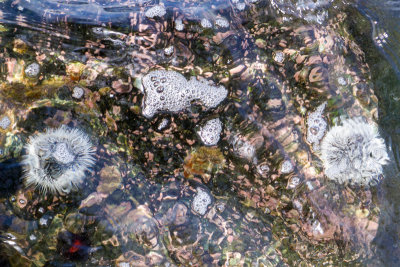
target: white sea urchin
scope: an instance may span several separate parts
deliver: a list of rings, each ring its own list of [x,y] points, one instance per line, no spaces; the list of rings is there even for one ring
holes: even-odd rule
[[[26,154],[22,162],[24,166],[25,175],[24,177],[26,186],[33,185],[37,187],[45,194],[48,190],[52,193],[66,193],[82,182],[85,176],[85,172],[95,163],[95,159],[93,155],[95,151],[87,135],[78,129],[63,126],[57,129],[51,129],[30,138],[29,143],[25,146],[26,150]]]
[[[344,121],[341,126],[335,126],[328,132],[322,141],[321,146],[321,158],[324,164],[325,174],[327,177],[340,183],[345,183],[365,185],[373,184],[382,173],[382,166],[388,163],[389,159],[384,141],[379,135],[376,127],[363,121],[360,117],[355,119],[349,119]]]

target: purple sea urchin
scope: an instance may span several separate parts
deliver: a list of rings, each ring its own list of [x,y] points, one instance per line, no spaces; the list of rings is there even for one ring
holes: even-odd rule
[[[340,183],[345,183],[367,185],[377,180],[378,176],[382,174],[382,165],[387,164],[389,159],[384,140],[380,137],[376,127],[365,122],[360,118],[355,119],[349,119],[344,121],[341,126],[335,126],[328,132],[322,141],[321,146],[321,158],[324,162],[325,174],[327,177]]]
[[[23,162],[25,174],[25,184],[28,186],[33,185],[37,187],[45,193],[49,191],[53,193],[69,192],[75,186],[81,183],[85,176],[85,172],[94,164],[95,160],[93,155],[94,150],[88,136],[80,130],[63,126],[57,129],[51,129],[30,138],[30,142],[26,146],[27,153],[24,157]]]

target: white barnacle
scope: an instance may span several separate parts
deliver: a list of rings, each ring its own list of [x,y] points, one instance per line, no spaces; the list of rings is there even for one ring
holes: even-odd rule
[[[336,181],[339,183],[346,183],[364,185],[374,184],[378,181],[383,171],[382,166],[388,163],[389,159],[385,143],[379,134],[376,126],[367,123],[360,118],[344,120],[342,125],[333,127],[326,135],[322,141],[321,146],[321,158],[324,164],[325,174],[328,178]]]
[[[40,189],[43,193],[49,192],[54,193],[67,193],[82,182],[85,177],[85,172],[89,170],[95,163],[94,152],[95,151],[90,141],[88,136],[79,129],[63,126],[57,129],[51,129],[30,138],[29,143],[25,146],[26,154],[23,159],[25,184],[29,186],[33,185]]]

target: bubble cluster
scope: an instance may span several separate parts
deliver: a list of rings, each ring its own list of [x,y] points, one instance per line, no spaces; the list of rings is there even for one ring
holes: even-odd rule
[[[278,51],[276,52],[275,52],[273,56],[273,60],[278,63],[283,63],[283,62],[285,58],[285,56],[283,52],[279,51]]]
[[[194,76],[188,82],[183,75],[175,71],[157,70],[151,72],[143,77],[142,82],[145,95],[143,102],[143,108],[142,112],[145,117],[149,118],[153,117],[156,113],[164,111],[173,112],[178,112],[190,107],[193,101],[200,101],[203,106],[207,109],[214,108],[222,101],[226,98],[228,91],[222,86],[218,87],[204,79],[197,80]]]
[[[195,196],[192,201],[192,209],[197,213],[201,215],[203,215],[207,212],[208,206],[212,203],[212,199],[210,194],[204,189],[200,187],[197,187],[196,190],[197,192]]]
[[[241,11],[245,10],[246,6],[247,5],[243,2],[239,2],[236,4],[236,8],[240,11]]]
[[[164,6],[160,5],[156,5],[152,7],[145,12],[145,16],[149,18],[160,17],[164,16],[166,14],[166,10]]]
[[[325,174],[328,178],[336,181],[339,183],[346,183],[364,185],[374,184],[378,181],[383,171],[382,166],[388,163],[389,159],[384,140],[380,137],[376,127],[367,123],[360,118],[344,120],[342,125],[336,126],[329,130],[321,143],[321,158],[324,164]]]
[[[161,130],[165,129],[168,125],[169,121],[168,119],[164,118],[159,124],[157,128],[157,130],[161,131]]]
[[[5,116],[1,118],[0,121],[0,128],[2,128],[4,130],[8,128],[11,124],[11,121],[9,117],[7,116]]]
[[[227,19],[225,18],[217,18],[215,21],[215,23],[218,27],[223,28],[227,28],[229,27],[229,23]]]
[[[209,146],[213,146],[217,144],[220,138],[220,135],[222,131],[222,124],[219,118],[218,118],[207,121],[203,126],[202,126],[198,132],[198,134],[200,138],[204,145]]]
[[[33,63],[29,65],[25,68],[25,72],[26,76],[30,77],[31,78],[37,77],[40,71],[40,66],[37,62]]]
[[[82,98],[83,94],[84,96],[84,92],[83,88],[76,86],[78,87],[74,87],[72,97],[76,99],[78,99]]]
[[[184,30],[184,25],[181,19],[176,19],[175,22],[175,28],[177,31],[181,31]]]
[[[173,54],[174,50],[174,46],[168,46],[170,47],[166,47],[164,50],[164,54],[167,56],[171,56]]]
[[[294,167],[290,160],[285,160],[282,164],[280,169],[281,173],[286,174],[292,172],[294,169]]]
[[[200,23],[203,28],[212,28],[212,24],[208,19],[204,18],[203,18]]]
[[[345,78],[343,77],[338,77],[337,81],[339,85],[343,86],[347,85],[347,82]]]
[[[327,124],[323,117],[323,113],[327,103],[325,101],[324,103],[317,107],[317,108],[314,112],[310,113],[309,114],[307,120],[307,141],[313,145],[313,149],[317,151],[319,150],[319,145],[320,141],[324,136],[326,131],[327,125]]]
[[[81,183],[85,176],[85,172],[94,164],[95,160],[93,156],[94,151],[87,135],[79,130],[62,126],[57,129],[53,129],[49,130],[45,133],[41,133],[30,138],[30,142],[26,146],[27,153],[22,162],[25,172],[25,182],[27,186],[33,185],[39,188],[45,193],[49,191],[53,193],[69,192],[75,186]]]

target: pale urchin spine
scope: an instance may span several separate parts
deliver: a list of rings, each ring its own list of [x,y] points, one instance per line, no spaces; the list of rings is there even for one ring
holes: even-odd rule
[[[86,172],[94,165],[95,161],[94,154],[95,150],[87,135],[79,129],[62,126],[60,128],[54,129],[49,129],[44,133],[40,133],[31,137],[29,143],[25,145],[26,153],[22,161],[24,168],[24,179],[26,186],[34,186],[40,189],[44,194],[48,192],[55,193],[67,193],[82,183]]]
[[[323,139],[321,145],[321,158],[324,164],[325,174],[328,178],[336,181],[341,184],[345,183],[362,185],[366,186],[375,184],[379,179],[383,171],[382,166],[389,162],[389,158],[384,140],[380,136],[377,127],[366,122],[361,118],[356,118],[343,121],[342,125],[334,126],[326,135]]]

